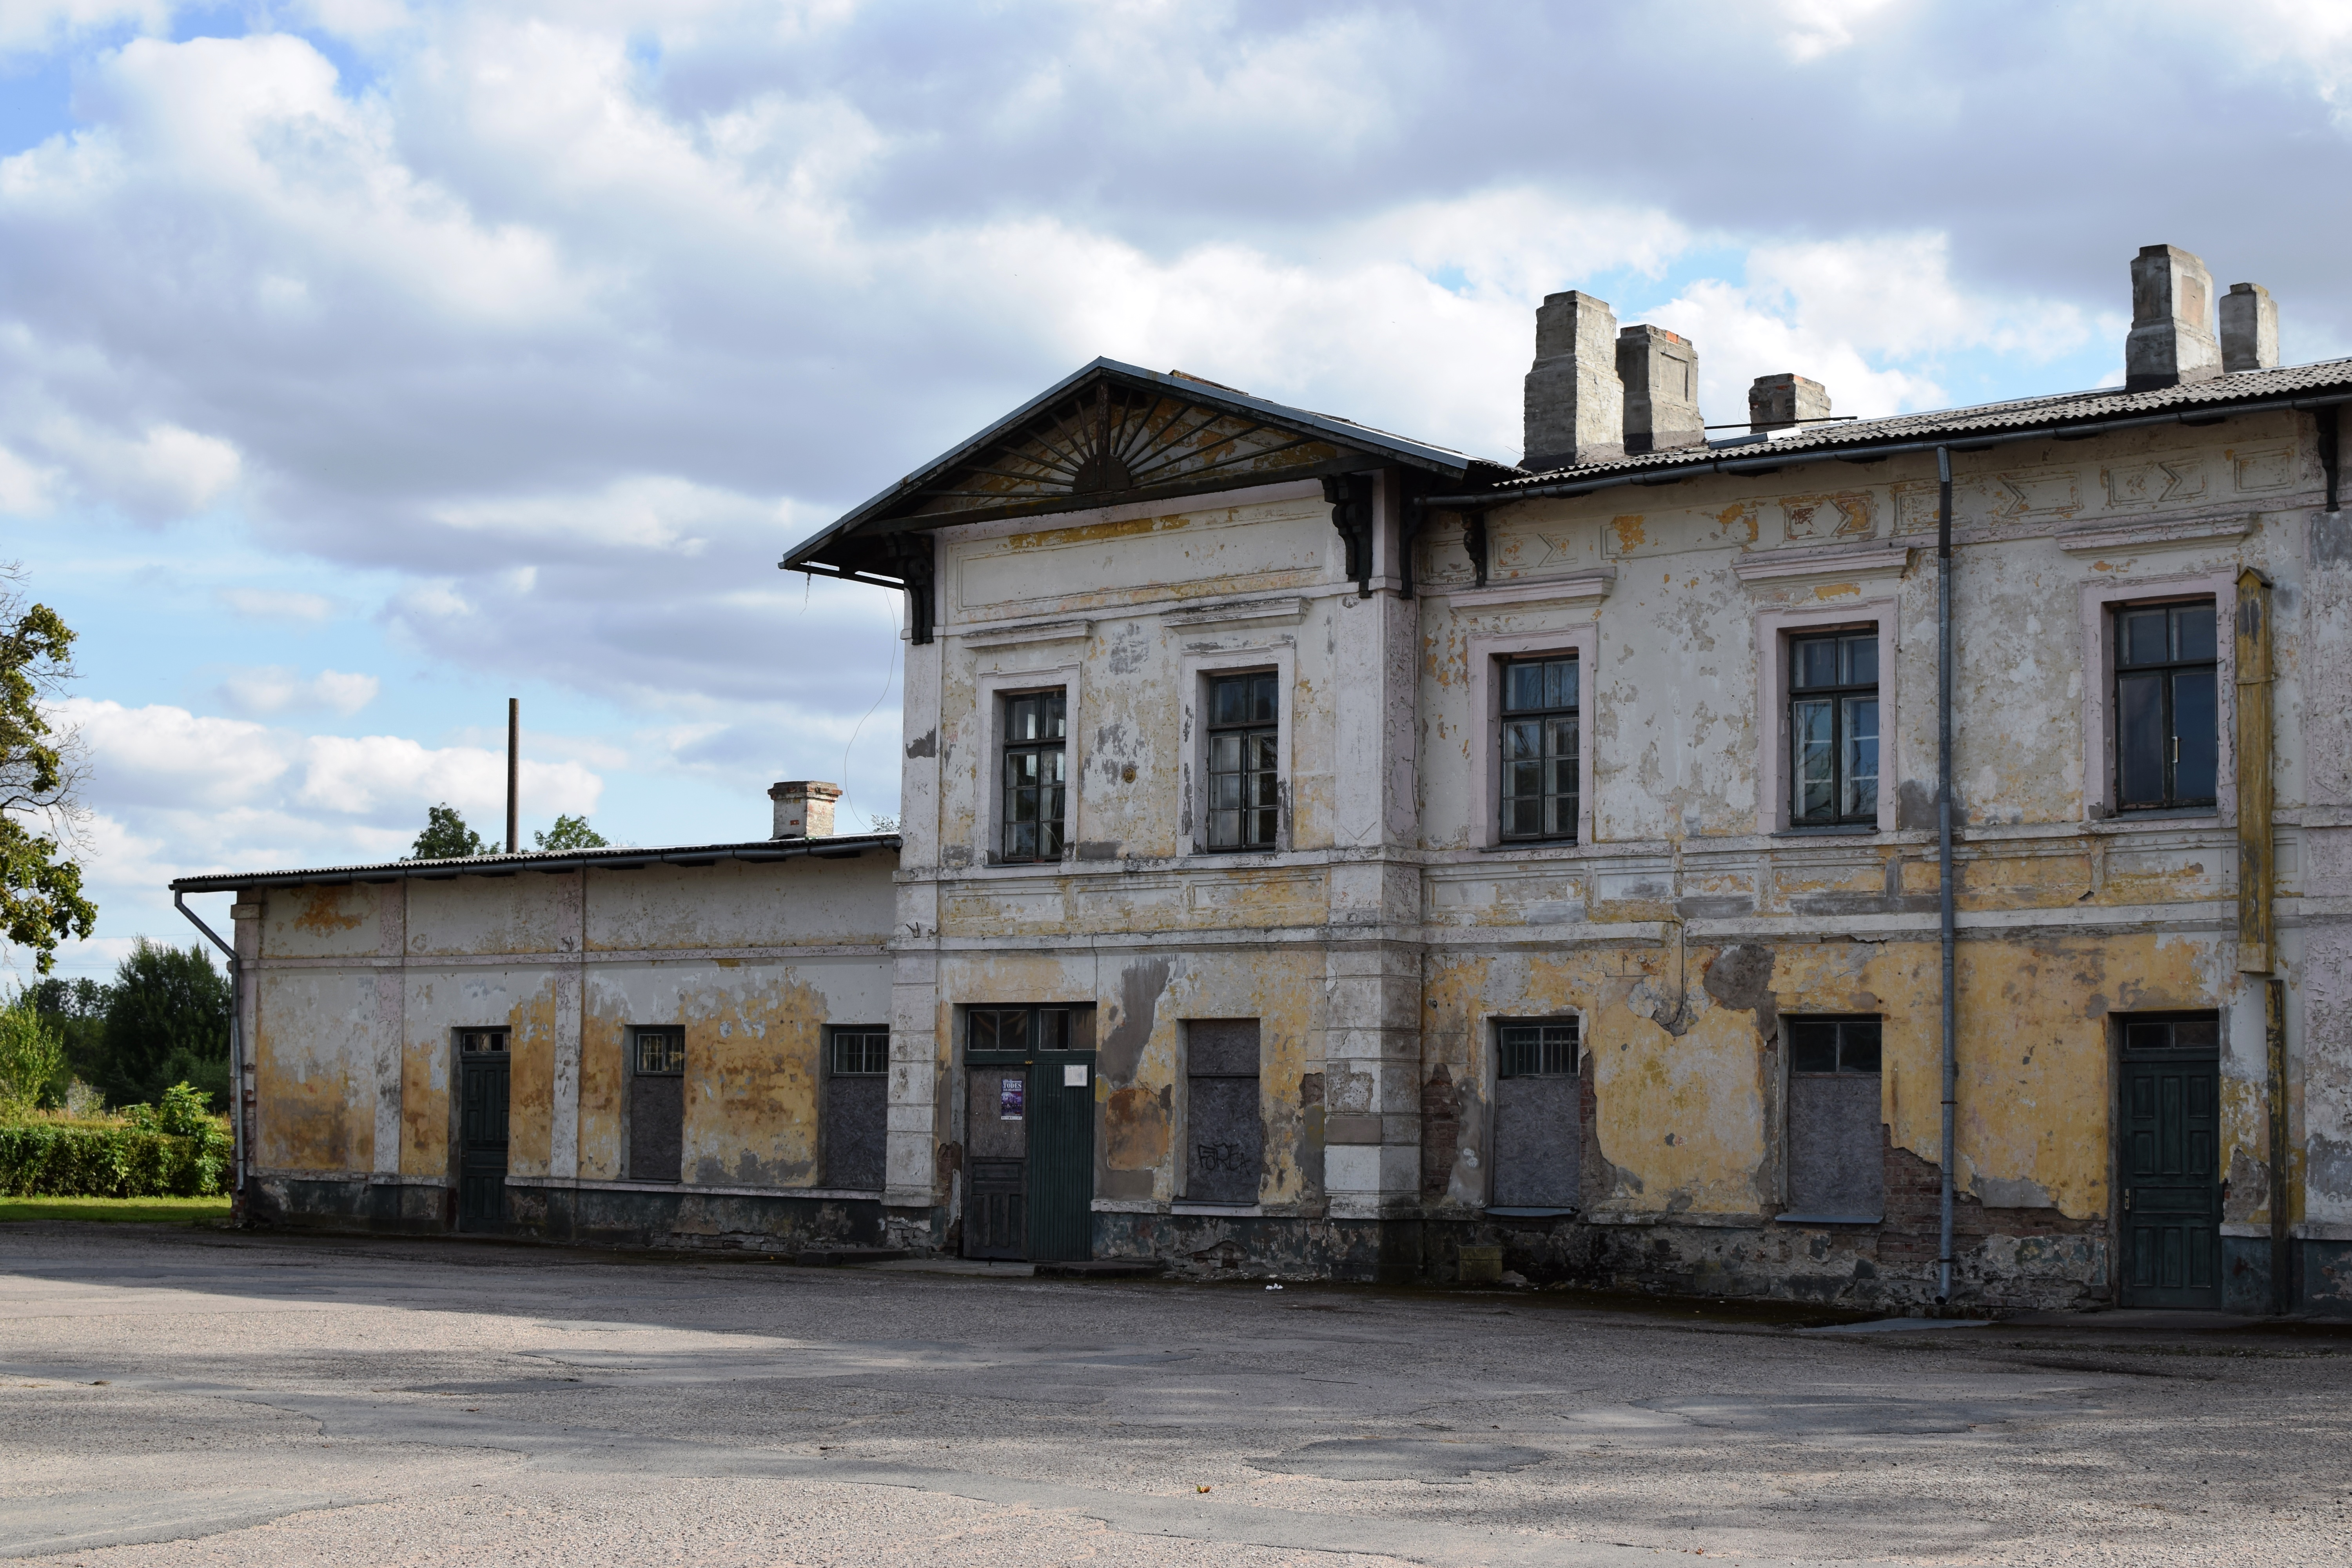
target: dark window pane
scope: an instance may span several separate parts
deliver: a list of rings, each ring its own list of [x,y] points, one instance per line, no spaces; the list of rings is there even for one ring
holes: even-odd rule
[[[1244,682],[1234,679],[1225,679],[1213,682],[1212,723],[1219,726],[1244,722],[1246,711],[1246,698]]]
[[[1874,685],[1878,679],[1876,634],[1873,632],[1854,635],[1843,639],[1845,662],[1844,683],[1851,685]]]
[[[2172,612],[2175,620],[2176,658],[2180,661],[2212,660],[2216,658],[2216,608],[2211,603],[2176,606]]]
[[[1878,763],[1878,701],[1874,698],[1846,698],[1844,704],[1844,754],[1842,760],[1843,784],[1840,815],[1850,820],[1874,815],[1877,809]]]
[[[1532,663],[1514,663],[1506,666],[1505,708],[1507,711],[1534,710],[1544,707],[1542,666]]]
[[[1255,723],[1273,723],[1278,721],[1278,701],[1276,681],[1273,676],[1261,676],[1253,679],[1250,721]]]
[[[2121,677],[2117,681],[2118,802],[2126,807],[2163,805],[2168,743],[2163,715],[2164,677],[2153,674]]]
[[[2215,672],[2210,668],[2177,671],[2173,676],[2173,719],[2177,745],[2172,799],[2178,803],[2209,802],[2216,796],[2218,761],[2218,717],[2215,700]]]
[[[1792,712],[1795,748],[1793,818],[1800,822],[1832,821],[1835,816],[1834,762],[1832,740],[1833,705],[1826,700],[1812,700],[1794,703]]]
[[[1838,1061],[1838,1030],[1835,1021],[1813,1019],[1790,1020],[1791,1070],[1800,1073],[1835,1072]]]
[[[2128,666],[2167,662],[2168,651],[2168,615],[2163,608],[2119,612],[2117,618],[2118,663]]]
[[[2212,1049],[2218,1047],[2218,1018],[2178,1020],[2170,1026],[2172,1046],[2176,1048],[2191,1048]]]
[[[1877,1074],[1881,1071],[1881,1023],[1876,1020],[1849,1020],[1841,1024],[1840,1070],[1850,1073]]]
[[[1068,1049],[1069,1015],[1066,1009],[1040,1009],[1037,1016],[1036,1049],[1043,1051],[1060,1051]]]
[[[1837,684],[1837,638],[1818,638],[1798,641],[1792,645],[1793,665],[1792,682],[1795,687],[1803,689]]]
[[[2131,1050],[2158,1050],[2169,1047],[2172,1043],[2173,1028],[2169,1023],[2147,1023],[2133,1022],[2126,1025],[2126,1048]]]

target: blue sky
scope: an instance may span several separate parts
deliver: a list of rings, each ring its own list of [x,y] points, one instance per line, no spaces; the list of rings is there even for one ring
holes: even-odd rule
[[[1528,7],[1210,3],[916,5],[357,0],[15,0],[0,11],[0,549],[82,635],[79,677],[62,709],[89,757],[88,868],[103,911],[100,940],[63,956],[68,973],[104,973],[137,933],[183,940],[163,884],[175,874],[396,856],[439,799],[496,824],[505,699],[524,700],[526,828],[579,811],[620,842],[679,843],[763,835],[770,781],[812,775],[849,785],[845,826],[896,811],[896,605],[886,594],[777,574],[784,547],[1097,353],[1194,374],[1510,459],[1537,301],[1580,287],[1696,341],[1707,416],[1738,418],[1750,377],[1791,369],[1825,382],[1840,412],[1865,415],[2089,386],[2118,378],[2132,252],[2169,241],[2278,296],[2290,362],[2352,353],[2352,292],[2340,280],[2352,12],[2319,3],[1933,5],[1889,0]]]

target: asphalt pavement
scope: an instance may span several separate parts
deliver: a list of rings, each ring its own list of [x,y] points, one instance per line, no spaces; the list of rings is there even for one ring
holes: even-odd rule
[[[619,1255],[472,1242],[299,1237],[155,1226],[0,1225],[0,1555],[94,1564],[1234,1564],[1651,1565],[1696,1555],[1730,1563],[2311,1563],[2352,1562],[2352,1342],[2342,1328],[2135,1312],[1960,1326],[1842,1324],[1800,1312],[1555,1293],[1208,1285]]]

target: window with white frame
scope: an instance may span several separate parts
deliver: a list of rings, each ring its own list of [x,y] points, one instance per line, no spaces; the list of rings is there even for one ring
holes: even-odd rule
[[[2219,759],[2217,604],[2208,598],[2180,603],[2123,605],[2113,609],[2115,801],[2121,812],[2210,807],[2217,804]]]
[[[1879,633],[1874,626],[1789,637],[1788,718],[1790,798],[1789,819],[1791,826],[1874,825],[1878,818],[1880,759]]]
[[[1580,726],[1579,659],[1571,653],[1514,658],[1503,661],[1500,672],[1502,689],[1498,721],[1499,837],[1504,841],[1548,840],[1575,842],[1580,804]]]

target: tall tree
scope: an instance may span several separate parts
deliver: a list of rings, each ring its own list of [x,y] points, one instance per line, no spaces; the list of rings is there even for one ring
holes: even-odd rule
[[[428,807],[428,824],[415,840],[408,858],[417,860],[468,858],[499,852],[497,847],[486,841],[469,826],[455,808],[445,803]]]
[[[69,980],[53,976],[37,982],[27,992],[32,1005],[61,1040],[64,1055],[63,1073],[50,1098],[62,1104],[69,1082],[76,1078],[95,1088],[104,1075],[106,1019],[111,1000],[111,987],[87,977]]]
[[[114,1104],[153,1103],[166,1088],[184,1080],[205,1091],[216,1107],[226,1103],[229,1089],[228,1050],[231,997],[227,979],[199,944],[179,951],[142,938],[121,963],[110,994],[98,1086]]]
[[[74,674],[70,654],[76,636],[51,608],[26,602],[21,568],[0,565],[0,941],[33,952],[39,973],[49,973],[58,944],[69,938],[89,938],[94,927],[97,907],[84,895],[81,868],[69,857],[82,813],[75,794],[80,777],[73,763],[74,736],[53,730],[43,708]]]

